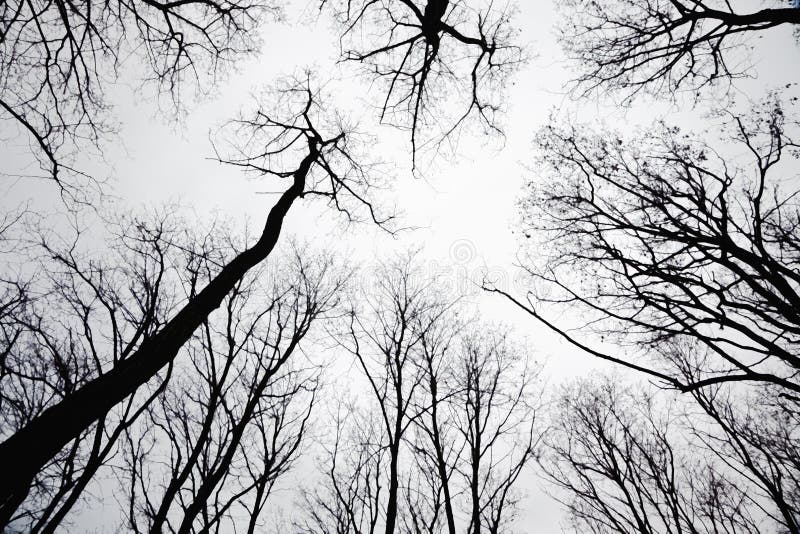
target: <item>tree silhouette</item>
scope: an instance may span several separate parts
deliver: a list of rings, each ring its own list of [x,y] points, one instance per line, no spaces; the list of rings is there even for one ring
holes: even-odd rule
[[[415,412],[421,414],[415,420],[416,435],[413,442],[415,462],[417,466],[418,483],[424,487],[406,492],[406,499],[414,528],[406,528],[413,531],[431,532],[440,526],[442,510],[448,534],[456,534],[457,488],[455,477],[459,464],[458,459],[464,451],[463,443],[456,439],[457,434],[451,419],[452,413],[450,407],[455,395],[452,370],[452,353],[456,350],[463,324],[452,314],[448,314],[427,325],[425,334],[420,341],[419,366],[423,379],[420,388],[424,393],[415,403]]]
[[[81,174],[71,167],[70,155],[81,141],[97,143],[100,137],[112,128],[107,120],[105,95],[108,85],[115,80],[122,67],[130,68],[132,55],[146,64],[145,78],[153,81],[176,102],[180,99],[180,87],[187,77],[201,81],[209,75],[212,79],[227,64],[243,54],[253,52],[256,47],[255,29],[266,14],[277,14],[275,5],[251,1],[225,0],[187,0],[164,2],[153,0],[68,1],[58,0],[39,2],[13,0],[0,5],[0,117],[16,123],[23,134],[30,136],[35,153],[47,175],[58,183],[64,194],[80,196],[80,186],[63,175],[65,171]]]
[[[765,509],[770,521],[789,533],[795,531],[800,527],[800,467],[797,461],[800,442],[797,437],[800,430],[796,401],[782,397],[778,388],[773,386],[761,388],[754,392],[738,392],[717,386],[693,392],[693,396],[713,424],[709,425],[690,424],[694,436],[725,465],[746,481],[751,489],[744,497],[749,506]]]
[[[689,446],[677,428],[679,423],[668,409],[660,410],[653,397],[643,392],[632,390],[606,379],[598,383],[583,381],[565,389],[559,397],[553,416],[554,427],[547,435],[540,465],[554,485],[560,489],[555,496],[566,505],[572,525],[579,530],[596,533],[613,531],[625,533],[652,534],[659,532],[741,532],[752,533],[761,532],[761,524],[747,501],[744,487],[727,478],[699,451],[697,461],[689,461]]]
[[[532,385],[533,376],[522,356],[504,333],[490,330],[485,334],[471,333],[463,337],[459,355],[455,363],[456,369],[453,418],[455,427],[463,439],[465,456],[463,463],[456,468],[463,478],[468,492],[470,513],[467,531],[473,534],[501,532],[514,518],[518,496],[514,490],[516,482],[529,461],[533,459],[538,438],[535,429],[535,407],[531,403],[531,394],[527,391]]]
[[[588,90],[604,87],[620,89],[630,97],[643,90],[659,95],[683,89],[695,90],[718,80],[728,80],[745,75],[746,67],[733,53],[748,35],[781,26],[800,24],[800,10],[787,6],[785,1],[764,2],[774,7],[744,13],[738,4],[714,0],[600,0],[588,3],[572,0],[564,4],[566,23],[561,29],[561,42],[581,72],[578,78],[579,87]]]
[[[250,143],[262,143],[255,152],[252,145],[240,144],[240,154],[228,162],[260,174],[291,180],[291,184],[281,195],[269,212],[263,231],[255,243],[219,265],[218,270],[206,273],[205,286],[192,293],[179,310],[154,333],[141,339],[140,345],[115,366],[49,406],[0,444],[0,461],[4,474],[0,487],[0,506],[7,519],[24,499],[33,478],[67,443],[76,438],[109,410],[146,383],[173,360],[181,348],[212,311],[219,307],[225,297],[250,270],[269,256],[278,240],[284,218],[295,201],[306,196],[321,196],[350,218],[357,215],[356,209],[366,208],[368,217],[383,225],[364,195],[369,183],[350,151],[353,142],[343,129],[341,122],[325,123],[317,97],[310,87],[310,80],[290,82],[278,92],[292,111],[285,119],[277,119],[260,110],[253,119],[235,121],[231,127],[248,132]],[[282,158],[283,168],[276,167],[276,161]]]
[[[558,490],[554,496],[566,505],[572,525],[581,531],[646,533],[667,532],[737,532],[796,531],[796,466],[781,465],[781,459],[793,457],[797,444],[779,437],[793,435],[798,431],[793,408],[773,405],[774,397],[764,391],[756,393],[756,398],[735,398],[720,385],[696,391],[709,418],[697,412],[695,404],[688,408],[672,399],[660,399],[651,392],[624,386],[616,379],[608,377],[599,381],[583,380],[562,389],[552,414],[553,428],[547,433],[540,463],[549,479]],[[786,428],[778,431],[776,440],[762,430],[786,422]],[[744,428],[756,430],[760,437],[750,441],[755,434]]]
[[[303,506],[305,518],[294,522],[295,530],[306,534],[327,533],[346,534],[360,532],[374,534],[378,532],[385,508],[384,479],[387,466],[388,449],[374,438],[383,432],[383,424],[374,413],[360,411],[356,405],[339,403],[333,418],[334,441],[325,451],[320,460],[321,471],[325,478],[312,489],[303,491]]]
[[[401,467],[400,462],[401,450],[404,440],[408,438],[415,418],[414,403],[415,396],[424,379],[417,362],[417,355],[428,330],[447,308],[446,304],[434,298],[430,284],[416,280],[410,258],[384,266],[375,291],[366,297],[362,306],[352,311],[349,338],[344,342],[347,349],[353,354],[369,384],[381,424],[380,432],[370,439],[377,441],[378,446],[385,448],[388,459],[387,485],[388,491],[385,503],[384,532],[388,534],[395,532],[400,502]]]
[[[378,271],[373,290],[353,312],[340,339],[356,360],[370,391],[367,399],[339,405],[334,440],[320,460],[327,474],[323,485],[305,493],[306,521],[296,522],[300,532],[471,532],[503,532],[514,519],[519,495],[515,485],[534,453],[538,434],[534,432],[535,407],[529,392],[534,376],[507,333],[477,320],[461,320],[457,304],[442,291],[435,279],[426,278],[410,254],[386,263]],[[483,334],[467,334],[467,325],[476,326]]]
[[[533,187],[523,206],[529,231],[544,231],[553,245],[547,258],[541,260],[541,248],[527,263],[528,272],[549,294],[530,292],[526,302],[504,293],[526,311],[594,355],[647,373],[670,386],[686,391],[726,382],[759,382],[779,385],[784,394],[796,397],[800,389],[797,377],[798,318],[800,278],[796,272],[799,258],[796,190],[780,181],[780,174],[798,155],[791,133],[795,126],[776,103],[757,108],[749,118],[730,116],[727,122],[734,145],[718,152],[705,142],[664,125],[638,142],[602,135],[579,133],[577,129],[546,128],[540,138],[552,179],[546,187]],[[533,299],[581,308],[593,315],[591,330],[634,347],[627,352],[645,352],[637,359],[593,349],[544,317]],[[665,341],[691,339],[710,349],[690,361],[679,361],[662,351]],[[728,156],[733,147],[744,149],[745,155]]]
[[[501,90],[508,76],[522,60],[522,51],[514,42],[514,31],[510,25],[510,13],[489,3],[481,7],[473,7],[462,1],[438,0],[360,0],[356,1],[322,0],[321,6],[330,6],[342,28],[343,60],[362,64],[368,76],[380,82],[384,93],[380,110],[380,120],[411,131],[412,159],[415,165],[418,150],[430,142],[437,146],[473,116],[484,129],[500,133],[496,115],[502,108]]]
[[[288,472],[301,450],[317,390],[317,379],[313,368],[306,369],[294,359],[313,324],[330,312],[340,286],[335,277],[330,277],[330,259],[308,260],[298,255],[271,276],[261,268],[239,283],[226,298],[220,314],[205,322],[186,347],[190,361],[178,363],[177,376],[148,412],[141,424],[128,433],[127,481],[122,481],[130,503],[130,528],[137,532],[192,532],[234,527],[241,521],[251,533],[259,524],[264,506],[278,478]],[[272,287],[258,281],[271,279]],[[245,509],[244,519],[238,508]]]
[[[5,302],[2,320],[3,356],[0,366],[0,418],[3,438],[7,438],[34,420],[49,407],[123,361],[144,338],[159,330],[173,308],[175,292],[180,286],[179,262],[185,251],[192,250],[191,240],[185,239],[178,224],[165,213],[144,219],[122,218],[108,223],[112,235],[107,252],[101,257],[89,256],[85,249],[86,240],[79,227],[75,238],[62,240],[48,234],[32,244],[26,231],[16,236],[18,250],[36,269],[19,273],[16,278],[4,282],[4,292],[14,298]],[[46,462],[31,481],[29,497],[19,509],[3,508],[2,526],[13,521],[14,527],[33,532],[53,532],[77,504],[95,476],[113,457],[124,433],[163,389],[170,373],[169,368],[150,385],[124,397],[116,407],[110,407],[100,414],[95,425],[83,430],[60,451]]]

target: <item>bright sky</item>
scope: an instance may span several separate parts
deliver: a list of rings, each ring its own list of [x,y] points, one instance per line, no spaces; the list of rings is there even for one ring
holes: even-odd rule
[[[516,201],[526,180],[537,180],[536,170],[529,167],[533,155],[532,136],[554,110],[561,117],[578,117],[628,129],[637,124],[648,125],[661,114],[702,129],[701,110],[678,111],[669,105],[644,102],[628,110],[621,110],[608,101],[575,102],[566,97],[564,87],[570,76],[554,37],[555,3],[548,0],[521,1],[516,22],[532,56],[508,89],[508,113],[504,120],[506,139],[501,149],[464,132],[454,159],[441,159],[420,179],[408,173],[408,137],[388,127],[377,130],[380,154],[396,177],[393,200],[404,213],[403,225],[419,228],[392,239],[366,224],[344,227],[330,212],[298,204],[291,212],[284,237],[290,234],[315,244],[334,243],[359,262],[387,256],[391,251],[424,245],[423,258],[432,273],[449,275],[454,284],[467,288],[487,270],[493,278],[513,282],[513,264],[520,244],[514,230],[517,217]],[[272,184],[244,178],[239,171],[214,163],[208,132],[252,102],[251,95],[281,76],[309,68],[318,73],[318,80],[333,79],[329,87],[343,107],[361,115],[365,125],[374,120],[372,110],[361,104],[370,98],[369,86],[345,67],[336,66],[338,43],[325,16],[315,24],[311,20],[316,4],[307,0],[289,1],[286,24],[269,24],[264,30],[264,49],[259,56],[240,63],[235,73],[210,96],[193,105],[178,125],[160,116],[151,98],[125,83],[113,90],[112,98],[121,133],[106,146],[105,159],[110,164],[103,172],[113,177],[111,190],[122,207],[149,207],[175,202],[205,218],[217,213],[239,222],[247,220],[260,227],[275,196],[258,193],[278,189]],[[536,358],[548,361],[544,372],[552,382],[585,373],[598,362],[575,353],[551,334],[518,313],[500,298],[476,295],[482,313],[491,319],[511,322],[535,346]],[[742,91],[756,98],[767,85],[778,86],[797,80],[800,50],[789,31],[781,31],[754,41],[753,58],[760,79],[741,83]],[[558,505],[542,494],[532,473],[526,483],[529,494],[519,527],[524,532],[559,533]],[[7,179],[2,183],[7,202],[39,196],[34,202],[48,202],[46,192],[29,181]],[[0,150],[0,158],[20,158],[27,146],[5,133],[6,146]]]

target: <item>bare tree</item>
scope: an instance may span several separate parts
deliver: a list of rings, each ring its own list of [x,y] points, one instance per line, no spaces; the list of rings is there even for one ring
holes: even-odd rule
[[[0,384],[4,379],[7,372],[6,362],[25,333],[25,328],[14,319],[25,313],[24,310],[30,305],[31,299],[29,288],[29,281],[26,277],[4,271],[0,280],[0,348]],[[16,228],[24,217],[24,211],[15,212],[9,211],[3,215],[0,221],[0,256],[6,261],[18,244],[15,234]],[[0,412],[5,411],[5,397],[0,390]]]
[[[795,125],[775,102],[755,110],[749,118],[730,116],[726,123],[733,143],[718,152],[707,143],[663,124],[641,141],[578,132],[574,129],[547,128],[539,138],[546,153],[543,162],[553,173],[547,187],[534,187],[523,205],[529,232],[542,230],[553,246],[543,260],[541,247],[526,265],[538,288],[528,294],[527,303],[506,293],[507,298],[587,352],[648,374],[671,387],[686,391],[726,382],[761,382],[779,386],[783,394],[796,397],[800,389],[797,379],[800,277],[797,268],[800,257],[796,187],[779,177],[797,157],[796,145],[790,134]],[[545,317],[534,301],[577,307],[591,314],[589,329],[630,347],[617,355],[594,349]],[[665,341],[695,340],[709,350],[690,361],[679,361],[661,350]]]
[[[258,44],[254,30],[267,13],[277,14],[275,4],[233,0],[161,2],[153,0],[68,1],[58,0],[38,2],[13,0],[0,5],[0,117],[14,122],[31,140],[44,171],[69,194],[79,194],[76,184],[65,178],[62,171],[72,171],[70,154],[81,140],[96,143],[102,134],[110,129],[106,115],[105,92],[109,83],[114,81],[122,67],[131,68],[130,57],[138,57],[149,72],[145,75],[177,101],[180,97],[180,86],[187,77],[198,79],[215,76],[219,69],[243,54],[253,52]]]
[[[771,7],[755,11],[744,11],[742,3],[719,0],[601,0],[590,2],[572,0],[563,4],[567,21],[561,29],[561,41],[580,70],[579,85],[586,90],[607,87],[622,89],[630,97],[645,89],[657,95],[682,89],[695,90],[718,80],[728,80],[744,75],[747,67],[736,50],[743,52],[741,45],[745,37],[783,25],[800,25],[800,11],[779,0],[763,2]]]
[[[381,521],[384,516],[385,498],[385,473],[387,468],[388,450],[381,441],[374,439],[383,433],[383,423],[373,412],[361,410],[354,404],[346,404],[339,402],[333,421],[334,440],[319,460],[324,472],[324,479],[311,490],[304,490],[302,504],[306,518],[293,523],[297,531],[308,534],[339,534],[362,533],[374,534],[379,531]]]
[[[414,400],[423,379],[417,364],[417,356],[429,326],[447,307],[431,296],[431,285],[418,279],[419,273],[414,271],[411,257],[383,266],[374,292],[366,297],[362,309],[353,309],[346,347],[355,357],[368,382],[382,426],[378,439],[380,446],[386,448],[389,462],[387,477],[388,491],[385,503],[385,533],[390,534],[395,532],[400,501],[401,468],[400,464],[401,448],[415,419]]]
[[[123,361],[142,340],[159,329],[174,306],[176,291],[184,279],[191,285],[191,277],[184,277],[179,268],[188,251],[201,255],[203,251],[193,248],[191,240],[183,239],[180,225],[165,212],[155,218],[139,219],[124,217],[112,224],[109,250],[101,257],[88,255],[80,228],[72,240],[61,242],[49,235],[34,243],[19,238],[18,245],[36,266],[36,270],[19,272],[16,286],[20,290],[13,308],[6,304],[3,324],[3,359],[0,368],[0,429],[6,438],[33,420],[51,405]],[[162,390],[169,375],[168,368],[152,385],[127,395],[119,405],[101,414],[95,424],[82,431],[62,450],[47,462],[31,481],[31,493],[20,509],[3,508],[2,524],[35,532],[53,532],[83,497],[93,478],[114,456],[124,433]]]
[[[349,331],[344,341],[364,373],[370,391],[366,402],[339,403],[333,444],[327,447],[320,461],[326,475],[321,487],[305,492],[304,506],[308,519],[296,525],[300,532],[375,532],[391,528],[401,532],[438,532],[444,523],[450,532],[455,530],[454,508],[455,496],[450,488],[458,453],[442,418],[447,418],[447,401],[452,395],[444,375],[448,361],[444,358],[457,326],[449,322],[448,305],[436,296],[432,285],[420,280],[421,273],[413,266],[413,256],[382,266],[376,282],[378,290],[365,307],[351,315]],[[390,507],[394,508],[394,527],[388,524]]]
[[[529,390],[533,377],[521,350],[513,346],[505,332],[489,329],[487,333],[464,335],[456,363],[455,394],[451,416],[465,443],[464,452],[466,456],[457,468],[464,480],[469,496],[469,519],[467,531],[473,534],[505,532],[507,525],[513,521],[519,496],[514,489],[515,484],[528,462],[533,459],[538,438],[535,429],[535,410]]]
[[[313,263],[299,255],[272,275],[259,269],[237,285],[226,298],[220,314],[208,319],[186,347],[190,359],[178,364],[175,379],[137,428],[128,433],[129,442],[125,489],[130,502],[130,527],[135,531],[207,532],[246,524],[248,533],[256,530],[267,498],[279,477],[290,469],[303,443],[317,387],[313,369],[303,369],[296,355],[314,323],[324,317],[334,304],[341,282],[332,276],[330,260],[324,256]],[[143,451],[140,442],[153,443],[152,450]],[[258,281],[273,278],[272,287]]]
[[[101,374],[60,398],[53,399],[34,417],[22,425],[0,445],[0,465],[4,473],[0,486],[0,504],[4,517],[9,517],[24,499],[34,477],[66,445],[172,362],[181,348],[212,311],[219,307],[225,297],[250,270],[269,256],[278,240],[284,218],[295,201],[307,196],[321,196],[352,218],[363,208],[368,216],[382,225],[365,196],[369,185],[363,170],[353,158],[351,138],[339,119],[326,122],[316,94],[306,80],[292,82],[276,93],[285,100],[280,104],[293,110],[285,119],[277,119],[263,111],[257,112],[254,118],[235,121],[231,126],[245,132],[250,144],[241,144],[239,155],[226,161],[259,174],[291,180],[291,184],[281,195],[270,211],[263,230],[256,243],[217,264],[215,270],[202,273],[205,286],[188,294],[171,318],[160,324],[158,330],[139,337],[135,346],[110,369],[104,368]]]
[[[321,0],[321,6],[330,5],[342,27],[343,59],[362,64],[370,77],[382,83],[384,94],[380,110],[380,120],[411,131],[412,159],[416,163],[417,150],[431,142],[437,146],[472,116],[487,130],[498,132],[497,114],[502,108],[501,90],[508,75],[522,60],[521,50],[514,42],[514,31],[510,25],[510,12],[489,2],[477,7],[460,0],[361,0],[355,1]]]
[[[731,392],[722,384],[694,392],[702,411],[684,397],[659,398],[650,390],[630,388],[621,384],[618,379],[607,377],[598,382],[584,380],[564,388],[558,398],[541,463],[549,480],[559,489],[556,496],[567,508],[574,527],[582,531],[655,533],[660,532],[792,532],[797,530],[797,464],[792,458],[796,457],[798,428],[793,404],[764,390]]]
[[[437,532],[441,529],[439,524],[442,510],[448,534],[456,534],[456,494],[459,490],[454,479],[464,447],[464,441],[457,439],[457,431],[452,423],[450,405],[457,393],[452,371],[454,354],[457,350],[458,335],[464,326],[454,313],[441,316],[427,325],[425,334],[420,341],[419,365],[424,378],[421,385],[422,395],[416,400],[416,410],[420,415],[415,420],[416,435],[413,444],[415,461],[417,465],[417,484],[424,486],[413,491],[410,487],[406,493],[409,510],[416,529],[405,529],[413,532]],[[427,529],[418,528],[421,522]]]
[[[744,501],[765,511],[771,522],[787,532],[794,532],[800,529],[800,463],[797,458],[800,451],[800,426],[797,402],[781,397],[775,387],[762,388],[754,392],[732,392],[718,386],[694,392],[693,396],[714,424],[704,426],[692,424],[693,433],[707,449],[720,459],[723,464],[748,483],[751,489],[744,497]]]
[[[555,495],[567,508],[572,526],[579,531],[599,533],[612,532],[648,534],[668,532],[714,533],[764,532],[763,515],[750,497],[745,481],[710,461],[708,449],[691,447],[681,429],[679,415],[667,404],[660,403],[649,393],[626,388],[610,377],[598,383],[583,381],[563,389],[551,418],[553,426],[547,433],[544,452],[540,462],[549,480],[560,490]]]
[[[369,394],[362,402],[352,405],[350,418],[337,417],[336,439],[322,462],[330,468],[323,491],[309,492],[304,505],[310,519],[300,525],[302,532],[403,532],[416,533],[460,532],[505,532],[514,517],[518,496],[514,486],[535,451],[534,411],[529,390],[532,378],[522,351],[511,343],[508,334],[481,323],[477,318],[467,321],[460,318],[456,302],[440,289],[435,279],[425,278],[411,254],[382,266],[362,308],[354,310],[342,342],[353,355],[367,382]],[[488,331],[483,335],[463,333],[468,329]]]
[[[487,289],[501,294],[576,347],[592,355],[648,375],[661,386],[692,394],[681,400],[689,415],[657,410],[655,397],[624,391],[608,383],[595,388],[585,384],[564,392],[544,465],[552,481],[568,495],[564,500],[576,530],[598,532],[761,532],[768,528],[781,532],[797,531],[796,463],[797,434],[793,419],[798,397],[798,296],[800,289],[797,190],[793,175],[797,161],[796,120],[774,95],[747,115],[719,112],[721,143],[714,144],[663,123],[629,136],[591,133],[579,126],[545,128],[538,137],[545,180],[532,186],[522,205],[526,238],[537,238],[522,261],[533,285],[523,298],[491,286]],[[547,318],[546,307],[554,305],[583,315],[575,322],[558,324]],[[623,76],[637,76],[645,60]]]

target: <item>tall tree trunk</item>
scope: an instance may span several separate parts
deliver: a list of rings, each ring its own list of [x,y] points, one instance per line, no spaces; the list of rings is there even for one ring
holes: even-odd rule
[[[448,530],[448,534],[456,534],[452,500],[449,484],[449,478],[447,472],[447,466],[442,445],[437,412],[437,401],[434,401],[432,412],[433,440],[436,456],[438,474],[441,480],[444,497],[444,504]]]
[[[270,211],[262,233],[255,245],[240,254],[224,267],[216,277],[175,315],[158,334],[144,341],[136,352],[107,373],[93,380],[43,413],[0,445],[0,526],[8,524],[14,512],[24,500],[34,477],[64,446],[74,439],[117,404],[133,393],[175,358],[181,348],[212,311],[219,307],[227,294],[248,271],[268,257],[277,242],[285,216],[295,200],[303,195],[307,175],[318,154],[318,142],[309,140],[309,152],[293,175],[293,184],[282,195]]]
[[[215,469],[204,479],[195,493],[193,501],[184,511],[184,516],[178,529],[178,534],[190,534],[195,518],[206,510],[206,505],[213,492],[228,472],[232,461],[240,445],[245,431],[251,422],[259,403],[272,379],[296,348],[302,336],[295,334],[289,345],[274,368],[268,370],[254,388],[238,422],[230,430],[230,440],[223,456],[219,461]],[[155,530],[150,533],[155,534]]]
[[[482,431],[480,423],[481,411],[480,385],[475,377],[475,391],[474,426],[473,430],[474,434],[474,438],[471,447],[471,478],[470,485],[472,504],[472,524],[473,527],[472,534],[481,534],[480,497],[480,477],[481,443]]]
[[[390,469],[389,492],[387,506],[386,517],[385,534],[394,534],[397,516],[397,507],[399,484],[398,465],[399,441],[392,444],[390,448]]]
[[[185,482],[189,477],[206,445],[207,439],[212,430],[212,426],[219,406],[220,396],[220,391],[230,371],[233,361],[230,351],[220,377],[214,383],[211,390],[207,409],[200,432],[183,467],[177,476],[173,476],[165,491],[150,527],[150,532],[156,534],[161,533],[169,512],[171,505]],[[211,335],[208,322],[205,322],[204,327],[206,340],[211,351]]]

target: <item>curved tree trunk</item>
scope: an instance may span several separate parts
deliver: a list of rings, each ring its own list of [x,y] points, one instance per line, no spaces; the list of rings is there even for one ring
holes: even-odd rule
[[[181,348],[212,311],[219,307],[225,296],[248,271],[268,257],[277,242],[285,216],[295,200],[303,195],[306,177],[320,150],[315,142],[309,142],[309,152],[293,175],[293,184],[282,195],[270,211],[263,231],[258,241],[227,264],[211,282],[182,308],[157,335],[143,342],[138,350],[107,373],[91,381],[71,395],[50,408],[0,445],[0,527],[8,524],[15,511],[26,497],[33,478],[64,446],[74,439],[117,404],[133,393],[173,360]]]

